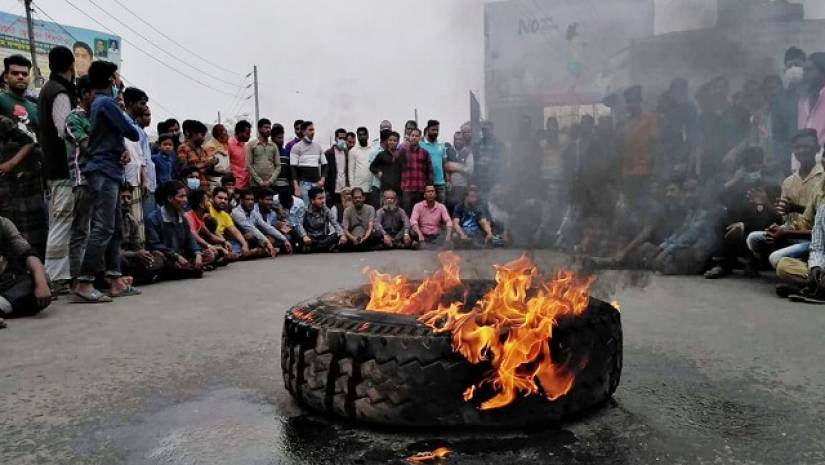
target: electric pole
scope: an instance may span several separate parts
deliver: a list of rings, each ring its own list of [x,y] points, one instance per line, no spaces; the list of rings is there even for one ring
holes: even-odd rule
[[[221,113],[219,110],[217,113],[217,120],[218,124],[222,124],[221,117]]]
[[[259,107],[259,93],[258,76],[258,72],[257,67],[255,64],[253,67],[254,98],[255,104],[255,125],[260,120]]]
[[[29,41],[29,46],[34,74],[35,86],[42,86],[42,77],[37,62],[35,41],[34,32],[34,28],[32,16],[32,0],[24,0],[24,4],[26,12],[27,26]]]

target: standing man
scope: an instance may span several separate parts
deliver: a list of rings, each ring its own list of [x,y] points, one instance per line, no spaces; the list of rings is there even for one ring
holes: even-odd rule
[[[430,155],[419,146],[421,131],[416,128],[410,132],[409,137],[408,144],[400,149],[401,167],[401,180],[402,204],[405,211],[411,212],[414,205],[423,200],[425,187],[432,184],[433,172]]]
[[[120,272],[120,236],[121,222],[119,187],[124,175],[124,151],[123,138],[138,142],[140,135],[138,130],[119,109],[111,90],[116,78],[117,66],[110,62],[96,61],[91,65],[89,74],[92,86],[96,93],[91,109],[90,117],[92,132],[89,142],[89,159],[83,172],[87,180],[92,202],[92,215],[90,233],[75,293],[78,302],[93,303],[108,302],[112,300],[94,288],[94,282],[98,274],[105,271],[105,277],[110,280],[110,291],[113,296],[132,295],[139,293]]]
[[[506,158],[506,150],[504,144],[494,135],[494,124],[490,121],[484,121],[481,128],[482,134],[474,160],[474,170],[475,184],[479,186],[482,196],[485,197],[490,193],[493,187],[498,181],[504,165],[503,162]]]
[[[279,152],[280,165],[281,169],[274,183],[273,189],[276,194],[282,192],[291,192],[291,171],[289,161],[289,152],[285,149],[284,144],[285,131],[284,128],[281,124],[276,123],[272,127],[272,140],[278,148]]]
[[[345,188],[350,186],[350,179],[347,175],[347,170],[349,162],[348,155],[348,148],[346,138],[347,130],[340,128],[335,131],[334,144],[324,154],[330,175],[327,177],[324,188],[327,193],[327,206],[331,208],[334,206],[340,206],[341,202],[341,194]]]
[[[356,130],[357,144],[349,151],[349,158],[348,177],[351,187],[362,189],[366,196],[371,192],[373,176],[370,170],[370,157],[372,149],[369,145],[369,133],[367,127],[361,127]]]
[[[305,120],[301,125],[302,139],[293,146],[290,153],[290,166],[292,174],[294,193],[305,201],[305,205],[310,205],[309,190],[314,187],[323,188],[327,175],[328,167],[326,158],[320,145],[314,142],[315,130],[313,122]]]
[[[295,137],[286,144],[285,149],[288,154],[291,153],[292,147],[300,141],[303,137],[301,128],[304,122],[303,120],[295,120],[293,125]]]
[[[808,128],[817,130],[819,145],[823,145],[825,141],[825,53],[819,52],[810,55],[804,65],[802,84],[798,106],[798,129],[804,129]]]
[[[207,131],[207,127],[202,122],[194,120],[187,120],[183,122],[183,128],[185,140],[180,146],[177,153],[178,161],[182,166],[180,171],[182,172],[190,168],[195,168],[198,170],[202,188],[209,189],[209,178],[207,175],[211,172],[213,167],[218,164],[218,159],[209,155],[203,146]]]
[[[38,114],[48,115],[39,127],[39,138],[43,155],[43,172],[46,179],[49,192],[49,229],[45,254],[45,263],[46,271],[60,294],[68,290],[71,277],[69,263],[69,243],[74,201],[72,191],[73,185],[69,177],[69,167],[64,139],[66,118],[77,104],[76,92],[74,82],[74,54],[67,47],[59,46],[52,49],[49,54],[49,66],[51,73],[49,80],[41,90],[38,102]]]
[[[31,64],[26,58],[20,55],[13,55],[4,60],[4,77],[8,89],[0,93],[0,114],[8,119],[2,125],[0,139],[6,144],[0,156],[0,191],[5,192],[5,199],[0,205],[0,215],[11,220],[24,238],[42,259],[46,248],[48,232],[48,216],[44,199],[41,175],[41,160],[34,143],[37,132],[37,109],[34,103],[25,98],[25,93],[28,88]]]
[[[620,147],[622,163],[622,171],[623,191],[630,205],[635,208],[644,200],[649,191],[649,184],[654,168],[654,160],[658,134],[657,116],[643,113],[642,100],[642,86],[634,86],[624,91],[627,115],[624,127],[623,140]]]
[[[411,226],[420,240],[422,244],[428,244],[438,246],[444,245],[449,246],[452,239],[453,223],[445,206],[437,201],[437,196],[435,187],[431,185],[427,185],[424,194],[424,200],[416,204],[410,219]]]
[[[418,129],[418,125],[417,121],[413,120],[408,120],[405,124],[405,128],[404,133],[405,131],[404,140],[401,146],[408,144],[410,135],[413,130],[414,129]]]
[[[470,177],[472,176],[474,168],[474,160],[472,151],[470,145],[466,143],[466,134],[459,131],[454,134],[453,146],[447,148],[447,158],[445,166],[450,180],[450,185],[447,202],[448,209],[451,211],[457,205],[461,203],[470,185]]]
[[[254,188],[269,188],[273,186],[281,171],[280,153],[276,144],[270,140],[271,130],[271,122],[267,119],[262,119],[257,123],[258,131],[258,138],[246,144],[246,151],[247,169],[250,175],[250,185]]]
[[[90,194],[87,181],[83,173],[89,157],[89,140],[91,133],[91,123],[89,119],[90,109],[95,96],[88,74],[77,80],[77,92],[79,99],[79,104],[67,117],[65,123],[65,140],[70,178],[73,188],[72,222],[70,228],[70,236],[68,245],[70,274],[72,281],[72,286],[76,286],[85,252],[90,226],[93,199]]]
[[[376,179],[378,179],[382,192],[389,190],[395,191],[396,198],[401,191],[401,178],[402,162],[398,147],[400,136],[397,132],[390,132],[384,131],[381,135],[384,148],[375,158],[371,164],[370,169]]]
[[[230,161],[230,169],[236,181],[237,188],[245,189],[249,183],[249,173],[247,168],[246,155],[246,145],[251,137],[251,125],[248,121],[242,120],[236,123],[233,136],[229,140],[228,146]]]
[[[138,118],[137,122],[140,129],[140,142],[139,140],[140,151],[144,158],[144,164],[146,179],[147,190],[144,194],[143,199],[143,207],[144,215],[151,213],[157,206],[155,195],[158,185],[157,178],[156,167],[152,158],[151,146],[146,129],[151,123],[151,110],[147,107],[140,118]]]
[[[126,106],[126,114],[141,136],[138,141],[132,142],[124,139],[124,145],[130,156],[129,162],[125,167],[125,175],[124,182],[132,188],[130,212],[135,222],[138,240],[137,248],[142,250],[145,246],[145,238],[143,200],[149,193],[154,191],[149,184],[148,168],[146,164],[146,159],[141,142],[146,136],[142,129],[142,124],[147,107],[148,97],[144,92],[133,87],[129,87],[123,91],[124,102]]]
[[[445,144],[438,142],[438,138],[440,131],[440,123],[436,120],[429,120],[425,129],[425,139],[420,142],[420,146],[428,153],[430,157],[433,175],[433,184],[435,185],[439,202],[443,204],[446,203],[446,190],[447,192],[445,172],[446,148]]]

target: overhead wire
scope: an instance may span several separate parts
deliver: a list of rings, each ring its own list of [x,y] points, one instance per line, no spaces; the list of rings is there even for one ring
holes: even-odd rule
[[[145,41],[150,45],[169,57],[174,60],[202,74],[206,77],[210,78],[216,81],[235,88],[237,84],[212,75],[212,74],[198,67],[193,65],[171,53],[166,48],[159,45],[134,28],[111,13],[101,6],[94,0],[88,0],[92,5],[124,27]]]
[[[122,41],[130,45],[162,66],[199,85],[215,92],[226,96],[233,97],[234,94],[214,87],[196,78],[186,74],[176,68],[161,60],[151,53],[146,51],[130,40],[122,37]],[[68,5],[112,34],[116,34],[113,30],[76,5],[70,0],[64,0]]]
[[[176,45],[193,56],[214,67],[228,73],[243,77],[244,73],[231,70],[204,57],[174,39],[156,27],[149,21],[145,20],[119,0],[112,0],[117,4],[162,37]]]

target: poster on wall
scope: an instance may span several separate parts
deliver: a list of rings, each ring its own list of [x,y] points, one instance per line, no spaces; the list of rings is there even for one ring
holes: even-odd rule
[[[34,25],[35,47],[38,66],[43,77],[48,77],[48,53],[55,46],[61,45],[71,48],[75,55],[75,65],[77,77],[86,75],[92,62],[96,60],[104,60],[112,62],[120,66],[121,62],[122,44],[120,36],[107,33],[34,19]],[[29,58],[30,54],[26,21],[25,17],[4,12],[0,12],[0,59],[16,54],[21,54]]]

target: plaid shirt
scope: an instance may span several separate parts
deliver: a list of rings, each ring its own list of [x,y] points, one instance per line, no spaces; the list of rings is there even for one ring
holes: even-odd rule
[[[193,147],[190,143],[187,142],[180,145],[177,154],[178,163],[185,169],[191,166],[208,162],[213,159],[202,146],[198,148]],[[209,187],[209,181],[205,175],[206,173],[206,169],[200,169],[201,187]]]
[[[808,262],[809,269],[813,269],[815,267],[825,267],[825,206],[819,208],[818,212],[816,214],[814,225],[812,231],[812,241],[810,247],[810,254]]]
[[[401,165],[401,188],[403,192],[423,192],[426,186],[432,182],[433,172],[430,157],[428,152],[419,146],[414,149],[408,146],[406,146],[400,149]]]

